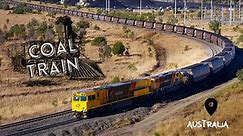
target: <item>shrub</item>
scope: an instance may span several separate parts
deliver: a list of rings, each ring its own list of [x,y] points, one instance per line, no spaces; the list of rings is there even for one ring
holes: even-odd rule
[[[221,23],[217,20],[212,20],[214,21],[210,21],[208,25],[209,25],[209,28],[213,31],[215,32],[213,33],[219,33],[220,31]]]
[[[14,71],[21,71],[25,68],[26,64],[26,61],[23,54],[21,53],[17,53],[11,57],[11,62],[13,66]]]
[[[93,40],[92,40],[91,44],[97,46],[105,46],[107,43],[107,41],[105,37],[97,37]]]
[[[78,21],[76,25],[78,29],[82,28],[86,28],[85,29],[90,27],[90,23],[82,18],[79,22]]]
[[[239,43],[243,42],[243,35],[241,34],[237,39],[238,44]]]
[[[156,133],[155,131],[154,136],[160,136],[160,135],[157,131]]]
[[[174,25],[174,24],[178,23],[178,21],[174,16],[170,16],[167,20],[167,22],[166,23]]]
[[[234,27],[233,28],[233,29],[236,33],[239,29],[239,26],[238,25]]]
[[[24,4],[19,4],[13,9],[13,13],[18,14],[24,14],[29,12],[30,14],[32,11],[32,9],[31,9],[25,6],[27,5]]]
[[[243,69],[239,70],[238,70],[236,74],[237,78],[241,81],[243,81]]]
[[[120,55],[125,51],[125,47],[122,42],[119,41],[117,42],[113,45],[112,52],[114,55]]]
[[[186,51],[190,49],[187,44],[186,46],[185,44],[184,49],[184,51]]]
[[[45,16],[49,16],[50,17],[55,18],[56,13],[48,12],[49,13]]]
[[[52,105],[55,107],[58,106],[58,100],[56,99],[52,101]]]
[[[120,80],[119,76],[115,76],[114,78],[113,76],[112,83],[114,83],[120,82]]]
[[[124,36],[128,38],[132,38],[133,39],[135,35],[134,32],[129,29],[125,26],[126,27],[123,27]]]
[[[80,5],[77,5],[76,7],[78,10],[82,8]]]
[[[96,25],[94,26],[94,30],[100,30],[100,27]]]
[[[190,28],[195,28],[195,26],[193,25],[191,25]]]
[[[10,10],[10,8],[8,4],[1,2],[0,3],[0,9],[9,10]]]
[[[136,71],[137,69],[135,65],[136,64],[130,64],[130,66],[129,64],[127,68],[131,71]]]
[[[14,36],[18,37],[21,36],[25,36],[26,34],[25,29],[26,31],[25,25],[21,24],[19,24],[21,25],[17,24],[13,26],[12,26],[9,31],[8,34],[8,36],[11,36],[9,37]]]
[[[99,51],[100,53],[100,57],[104,58],[105,57],[110,57],[111,55],[111,50],[110,46],[106,45],[101,47],[100,47]]]

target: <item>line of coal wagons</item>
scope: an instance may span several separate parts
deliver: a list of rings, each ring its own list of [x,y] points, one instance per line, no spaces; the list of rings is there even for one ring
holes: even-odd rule
[[[121,82],[113,84],[91,88],[81,90],[73,94],[72,103],[72,110],[75,114],[85,116],[88,111],[98,108],[108,106],[115,105],[115,103],[119,103],[143,96],[151,94],[155,94],[157,92],[165,91],[171,88],[176,87],[189,83],[194,82],[198,82],[204,79],[210,75],[217,73],[231,62],[235,55],[235,48],[232,42],[228,39],[226,37],[202,30],[187,27],[183,26],[179,26],[168,24],[151,22],[121,18],[89,13],[73,10],[64,9],[52,7],[46,7],[41,5],[37,5],[26,3],[28,7],[39,10],[64,14],[69,15],[78,16],[91,19],[109,22],[131,26],[134,26],[142,28],[153,29],[161,31],[165,31],[189,36],[197,38],[212,43],[221,47],[222,51],[210,58],[199,63],[164,73],[161,73],[128,81]]]

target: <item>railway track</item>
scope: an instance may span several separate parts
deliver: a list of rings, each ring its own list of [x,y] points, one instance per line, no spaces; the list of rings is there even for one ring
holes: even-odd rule
[[[0,126],[0,130],[1,134],[9,135],[13,135],[20,134],[24,132],[26,133],[25,130],[26,129],[28,130],[29,129],[36,125],[36,126],[40,125],[40,126],[46,123],[58,120],[64,120],[71,116],[72,115],[71,110],[64,110],[66,111],[57,112],[52,114],[41,116],[38,117],[25,120],[13,123]],[[15,133],[17,134],[14,134]]]

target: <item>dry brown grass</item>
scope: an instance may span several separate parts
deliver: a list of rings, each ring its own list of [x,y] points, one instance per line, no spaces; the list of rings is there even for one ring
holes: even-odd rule
[[[243,83],[238,82],[228,86],[223,89],[217,93],[208,97],[212,97],[216,98],[219,104],[216,112],[210,117],[204,108],[204,102],[206,98],[200,101],[189,106],[182,111],[176,115],[158,124],[154,130],[148,135],[163,136],[195,136],[193,135],[202,136],[228,136],[230,135],[239,136],[243,135],[243,105]],[[197,128],[191,129],[186,127],[189,121],[197,121],[202,119],[214,121],[219,121],[221,122],[226,120],[229,126],[229,129],[201,128]]]

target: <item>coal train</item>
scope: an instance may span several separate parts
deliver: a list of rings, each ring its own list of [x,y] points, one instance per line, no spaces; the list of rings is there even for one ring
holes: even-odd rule
[[[143,28],[152,29],[160,31],[165,31],[173,33],[177,33],[182,35],[186,35],[192,37],[212,43],[222,48],[221,52],[218,53],[212,57],[201,62],[196,64],[167,72],[149,76],[145,77],[141,77],[136,79],[102,86],[79,90],[79,91],[74,93],[72,99],[72,110],[75,116],[82,117],[87,117],[88,114],[112,110],[116,110],[125,107],[130,106],[137,102],[142,104],[144,98],[150,98],[159,94],[167,93],[169,91],[187,84],[199,82],[209,76],[217,73],[225,67],[229,65],[235,55],[235,47],[231,41],[225,37],[217,34],[198,29],[162,23],[151,22],[139,20],[134,20],[123,18],[109,16],[90,13],[83,12],[74,10],[63,9],[54,7],[49,7],[27,3],[26,2],[26,6],[33,9],[56,13],[59,13],[69,15],[78,16],[91,19],[132,26]],[[18,4],[18,2],[12,1],[6,1],[7,3],[12,4]]]

